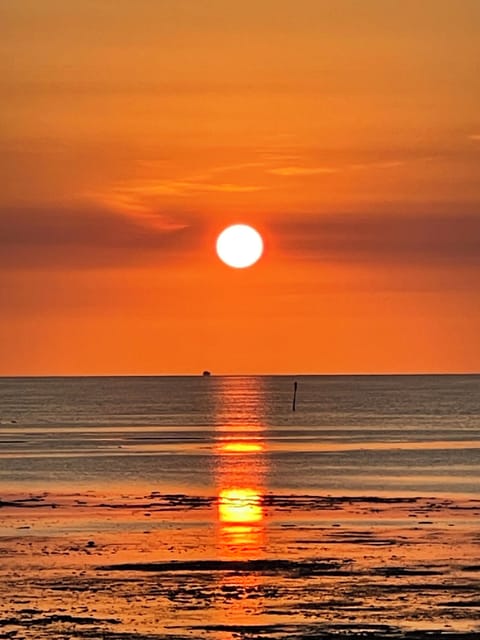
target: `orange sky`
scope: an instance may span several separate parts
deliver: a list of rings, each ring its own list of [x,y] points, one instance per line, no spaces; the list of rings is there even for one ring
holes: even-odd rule
[[[480,77],[478,73],[480,4],[477,0],[241,0],[135,0],[2,0],[0,7],[0,183],[0,375],[198,373],[207,367],[216,373],[468,372],[480,370]],[[255,225],[265,237],[266,253],[255,267],[237,272],[220,263],[214,252],[215,237],[225,225],[237,222]]]

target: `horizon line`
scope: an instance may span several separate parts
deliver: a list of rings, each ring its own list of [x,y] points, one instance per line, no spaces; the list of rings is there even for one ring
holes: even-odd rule
[[[290,373],[292,372],[280,373],[216,373],[210,372],[210,376],[204,376],[202,372],[196,373],[106,373],[93,374],[89,373],[83,374],[0,374],[0,380],[4,379],[59,378],[173,378],[191,377],[193,378],[238,377],[289,377],[293,378],[298,377],[384,377],[417,376],[480,376],[480,370],[478,371],[462,371],[440,372],[419,371],[405,372],[326,372],[320,373],[304,372]]]

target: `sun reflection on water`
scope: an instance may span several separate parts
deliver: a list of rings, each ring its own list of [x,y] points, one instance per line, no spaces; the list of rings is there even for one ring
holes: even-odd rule
[[[257,558],[263,555],[265,516],[263,502],[267,465],[265,450],[264,424],[265,391],[259,378],[252,385],[252,380],[231,378],[223,380],[223,384],[218,387],[216,397],[216,424],[217,441],[215,471],[217,490],[219,545],[220,555],[230,559],[248,559]]]
[[[259,452],[264,450],[263,444],[256,442],[245,442],[241,441],[237,442],[233,441],[229,441],[222,444],[219,448],[219,450],[224,452],[243,453]]]
[[[227,555],[242,559],[243,556],[257,556],[263,539],[263,520],[264,516],[261,491],[250,488],[233,488],[220,490],[218,501],[218,511],[221,530],[221,537],[222,549]]]
[[[224,489],[219,492],[219,517],[221,522],[232,524],[253,523],[260,522],[263,518],[263,508],[261,502],[261,496],[259,491],[249,488],[234,488],[230,489]]]
[[[265,379],[250,377],[227,377],[211,379],[212,412],[215,426],[214,469],[217,510],[216,514],[217,556],[220,560],[245,561],[245,567],[235,572],[218,572],[218,594],[227,594],[220,611],[215,612],[214,620],[215,624],[251,624],[252,618],[260,612],[263,601],[258,595],[263,579],[256,571],[250,571],[248,561],[266,557],[266,509],[264,503],[267,476],[266,421],[265,409],[268,403],[268,391]]]

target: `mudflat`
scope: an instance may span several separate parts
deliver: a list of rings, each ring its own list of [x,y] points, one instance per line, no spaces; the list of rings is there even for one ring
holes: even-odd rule
[[[480,631],[480,500],[471,497],[305,495],[267,493],[259,498],[245,496],[229,506],[238,514],[228,522],[220,496],[151,492],[114,495],[91,490],[77,493],[3,494],[0,503],[0,638],[146,640],[190,638],[232,639],[237,638],[336,638],[475,639]],[[241,523],[241,509],[247,515]]]

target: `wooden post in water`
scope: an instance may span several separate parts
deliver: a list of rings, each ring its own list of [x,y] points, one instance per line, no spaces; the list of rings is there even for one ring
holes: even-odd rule
[[[296,397],[298,384],[296,380],[294,383],[294,390],[292,406],[292,411],[295,412],[296,408]]]

